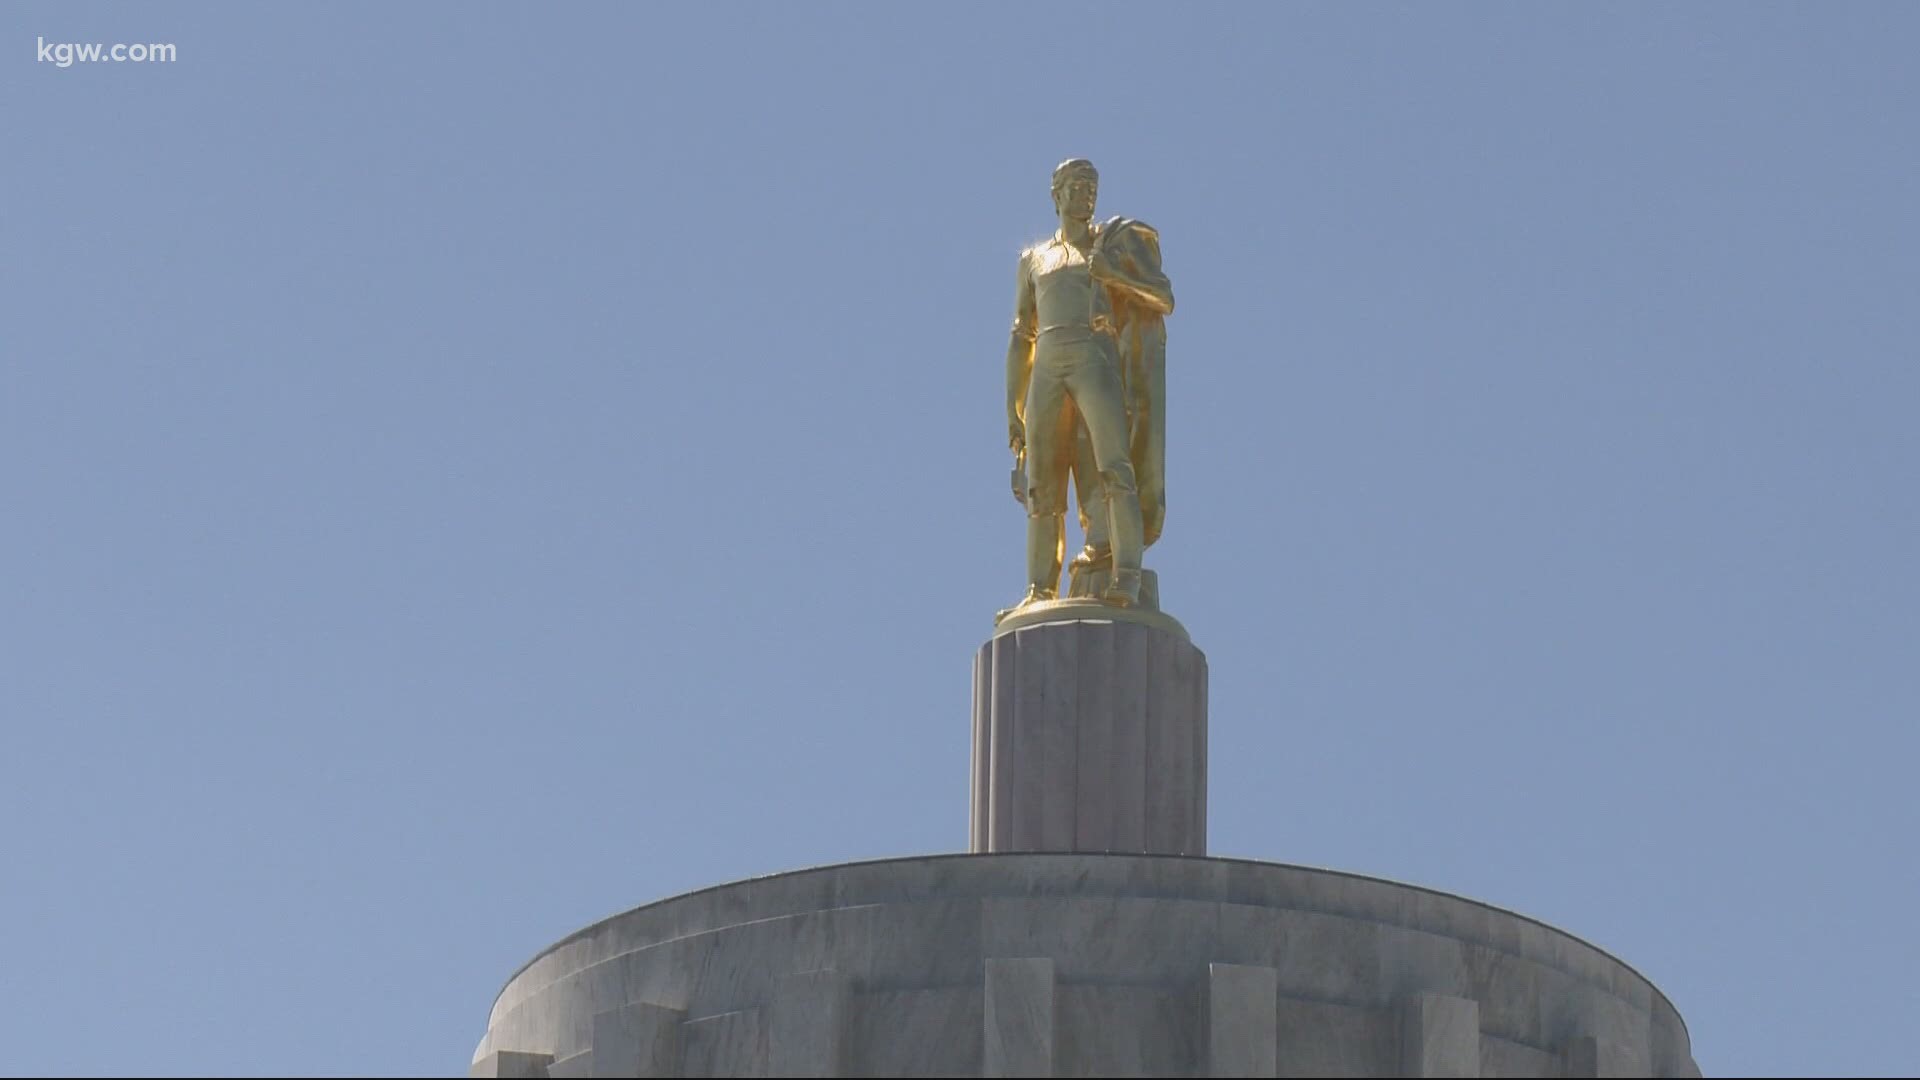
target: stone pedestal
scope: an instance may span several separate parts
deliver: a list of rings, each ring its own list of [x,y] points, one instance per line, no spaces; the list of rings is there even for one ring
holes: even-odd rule
[[[1566,1076],[1699,1077],[1685,1025],[1663,994],[1625,964],[1562,931],[1476,901],[1336,871],[1206,857],[1207,663],[1180,625],[1162,612],[1070,597],[1008,613],[975,660],[970,854],[846,864],[741,881],[660,901],[586,927],[534,958],[501,991],[469,1070],[474,1077],[720,1076]]]
[[[1699,1077],[1685,1026],[1667,998],[1630,967],[1570,935],[1509,912],[1425,889],[1325,870],[1212,858],[1075,854],[932,856],[827,867],[736,882],[650,904],[583,929],[531,960],[500,992],[469,1074],[482,1077],[641,1076],[1276,1076]]]
[[[1205,658],[1174,621],[1156,613],[1117,612],[1094,603],[1066,601],[1054,610],[1054,620],[1020,626],[1011,618],[975,657],[970,849],[974,853],[1037,851],[1204,855],[1206,850],[1207,671]]]

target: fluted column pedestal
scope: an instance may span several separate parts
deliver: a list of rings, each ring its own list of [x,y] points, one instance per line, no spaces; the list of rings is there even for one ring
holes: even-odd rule
[[[1206,853],[1207,669],[1205,658],[1174,621],[1156,613],[1115,613],[1092,604],[1076,617],[1003,629],[979,651],[975,663],[970,851],[977,853],[1031,851],[1202,855]]]

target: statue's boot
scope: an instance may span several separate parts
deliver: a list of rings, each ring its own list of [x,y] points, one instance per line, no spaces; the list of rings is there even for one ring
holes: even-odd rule
[[[1070,585],[1069,594],[1074,597],[1097,597],[1092,584],[1097,575],[1106,575],[1111,568],[1111,549],[1103,542],[1097,546],[1090,543],[1079,552],[1068,567]]]
[[[1097,575],[1105,575],[1111,564],[1111,550],[1108,538],[1111,514],[1106,497],[1102,491],[1082,500],[1080,522],[1085,533],[1085,545],[1068,566],[1070,586],[1069,596],[1098,598],[1093,579]]]
[[[1111,508],[1107,497],[1105,479],[1096,475],[1090,482],[1096,485],[1089,494],[1083,494],[1079,518],[1085,534],[1085,546],[1073,561],[1073,569],[1077,573],[1095,569],[1106,570],[1111,553],[1110,538]],[[1090,444],[1083,449],[1091,456]]]
[[[1112,563],[1112,572],[1102,599],[1105,603],[1125,608],[1139,604],[1144,538],[1141,508],[1137,491],[1117,485],[1109,485],[1107,496],[1110,513],[1109,529]]]
[[[1062,565],[1064,530],[1064,513],[1030,515],[1027,540],[1027,566],[1029,582],[1029,599],[1054,599],[1057,595]]]
[[[1029,515],[1027,543],[1027,567],[1029,586],[1026,596],[1016,605],[999,613],[996,620],[1032,604],[1056,599],[1062,564],[1064,514]]]

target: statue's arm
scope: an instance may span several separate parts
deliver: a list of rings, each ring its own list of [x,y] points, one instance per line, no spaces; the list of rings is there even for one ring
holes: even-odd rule
[[[1017,450],[1024,445],[1024,405],[1031,372],[1034,344],[1037,334],[1037,311],[1032,277],[1027,253],[1023,252],[1019,261],[1015,311],[1007,355],[1007,373],[1006,398],[1010,445]]]

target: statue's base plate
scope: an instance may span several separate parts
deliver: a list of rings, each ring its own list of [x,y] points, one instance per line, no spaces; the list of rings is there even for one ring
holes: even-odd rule
[[[1163,612],[1142,606],[1124,607],[1107,604],[1097,599],[1072,597],[1023,605],[1007,611],[997,619],[993,636],[997,637],[1023,628],[1053,623],[1089,621],[1126,622],[1154,627],[1175,635],[1183,641],[1190,641],[1190,636],[1178,620]]]
[[[1107,560],[1086,564],[1077,558],[1069,568],[1069,583],[1067,599],[1100,599],[1104,594],[1111,579],[1111,562]],[[1142,568],[1137,607],[1150,611],[1160,611],[1158,577],[1154,570]]]

